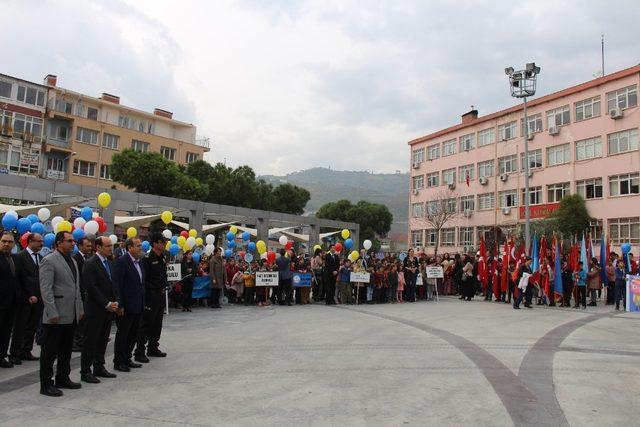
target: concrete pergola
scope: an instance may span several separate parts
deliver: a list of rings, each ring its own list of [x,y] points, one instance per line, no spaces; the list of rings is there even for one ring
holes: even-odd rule
[[[75,203],[98,208],[97,197],[102,191],[111,194],[111,203],[107,208],[101,209],[101,214],[107,225],[107,234],[114,231],[115,211],[126,211],[132,215],[159,214],[167,209],[175,215],[189,218],[189,226],[200,232],[209,219],[221,222],[235,222],[239,224],[254,226],[257,230],[257,239],[268,241],[270,227],[309,227],[308,247],[311,252],[314,245],[320,243],[320,228],[328,228],[336,230],[345,229],[350,230],[354,248],[359,248],[359,225],[355,223],[322,219],[311,216],[304,216],[224,205],[132,192],[69,183],[15,175],[0,175],[0,193],[2,197],[44,204],[59,203]]]

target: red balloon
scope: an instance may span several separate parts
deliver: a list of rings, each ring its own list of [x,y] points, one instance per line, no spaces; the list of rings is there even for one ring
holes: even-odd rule
[[[341,252],[343,247],[342,248],[342,244],[338,242],[338,243],[335,244],[335,249],[337,252]]]
[[[188,231],[181,231],[180,234],[180,236],[182,236],[186,238],[190,237],[189,236],[189,235]]]
[[[245,253],[244,251],[240,251],[238,252],[237,253],[237,254],[240,259],[244,259]]]
[[[29,236],[32,233],[28,232],[26,232],[21,236],[20,241],[22,248],[26,248],[27,246],[27,240]]]
[[[99,217],[94,218],[94,220],[98,223],[99,227],[98,231],[99,233],[103,233],[107,230],[107,226],[103,218]]]
[[[267,256],[267,260],[269,263],[273,263],[275,261],[276,255],[273,251],[268,251]]]
[[[293,241],[287,241],[286,245],[285,243],[285,248],[287,251],[291,249],[293,246]]]

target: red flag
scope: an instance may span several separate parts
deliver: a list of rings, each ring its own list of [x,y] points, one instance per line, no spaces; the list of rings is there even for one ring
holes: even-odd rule
[[[484,239],[482,237],[480,245],[480,256],[478,266],[478,275],[480,276],[480,280],[484,291],[486,293],[488,282],[487,268],[486,259],[486,249]]]
[[[504,248],[504,253],[502,259],[502,265],[501,288],[501,292],[508,292],[508,267],[510,259],[510,250],[507,241],[505,241]]]

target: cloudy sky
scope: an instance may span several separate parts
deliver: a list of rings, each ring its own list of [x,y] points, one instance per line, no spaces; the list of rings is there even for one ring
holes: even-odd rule
[[[538,93],[542,95],[592,78],[600,69],[600,34],[606,34],[606,73],[640,63],[637,33],[640,11],[637,0],[599,1],[431,1],[266,0],[162,1],[155,0],[95,1],[42,1],[2,0],[0,26],[3,39],[0,72],[39,82],[48,73],[59,75],[59,85],[96,96],[103,92],[120,95],[123,103],[150,111],[156,106],[172,111],[177,119],[197,124],[200,134],[211,138],[213,145],[207,161],[224,161],[233,166],[248,164],[259,173],[281,174],[314,166],[385,172],[408,169],[409,155],[408,140],[456,123],[472,104],[483,114],[512,105],[503,69],[533,61],[542,66]]]

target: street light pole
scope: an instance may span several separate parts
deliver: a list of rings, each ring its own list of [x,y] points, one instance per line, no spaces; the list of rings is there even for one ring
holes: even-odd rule
[[[527,254],[529,253],[530,237],[530,203],[529,194],[530,190],[529,183],[529,173],[530,165],[529,160],[528,137],[529,128],[528,130],[527,103],[527,97],[523,97],[524,123],[524,141],[525,175],[525,198],[524,196],[525,204],[525,246]]]

